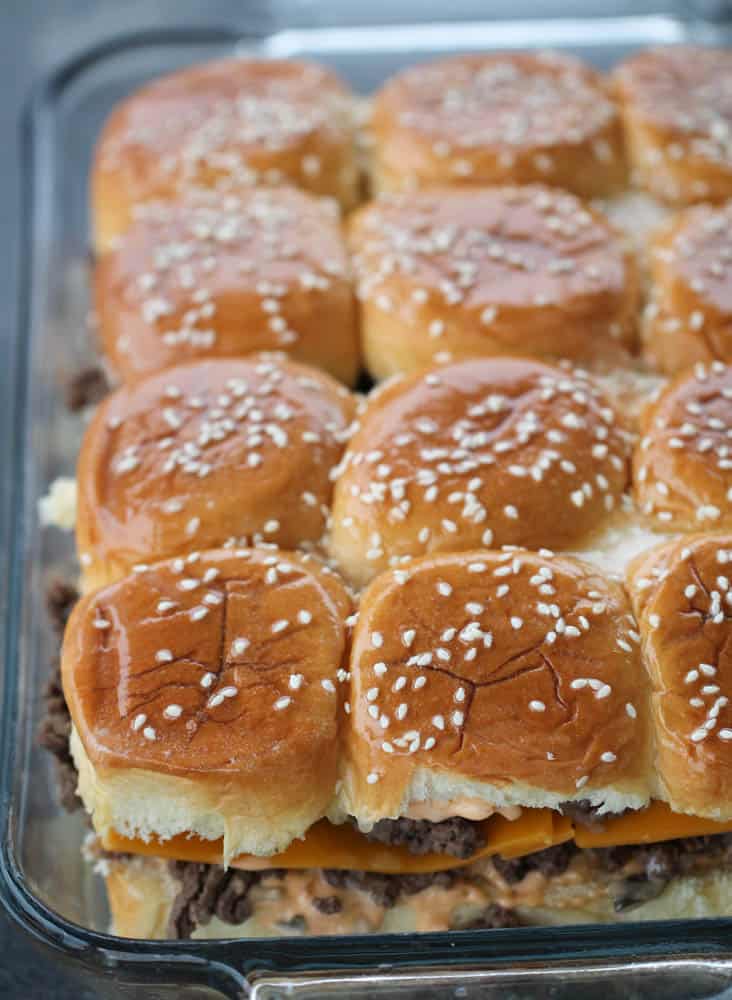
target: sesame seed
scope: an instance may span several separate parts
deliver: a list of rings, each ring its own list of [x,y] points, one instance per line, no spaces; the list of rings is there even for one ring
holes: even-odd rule
[[[381,648],[383,645],[383,635],[379,632],[372,632],[370,637],[372,646],[375,648]]]
[[[291,703],[292,699],[288,696],[284,696],[279,698],[275,701],[273,706],[275,710],[280,711],[288,707]]]
[[[146,726],[143,730],[143,734],[144,738],[150,741],[156,740],[156,730],[151,726]]]
[[[618,759],[614,753],[608,751],[601,754],[601,761],[605,763],[613,763]]]
[[[163,716],[167,719],[171,719],[173,720],[179,718],[183,710],[181,706],[177,704],[170,704],[163,710]]]
[[[330,693],[335,693],[335,687],[333,683],[330,679],[322,679],[321,684],[324,690]]]
[[[291,690],[299,690],[303,682],[304,678],[303,674],[299,673],[295,673],[290,675],[288,685]]]
[[[287,629],[289,625],[289,620],[281,619],[274,622],[271,627],[272,634],[278,634]]]
[[[546,711],[546,706],[544,702],[539,700],[533,700],[529,702],[529,707],[531,711],[540,713]]]
[[[244,637],[238,637],[233,640],[231,647],[231,655],[236,656],[242,655],[246,651],[250,644],[250,641]]]
[[[368,784],[371,785],[377,783],[379,779],[379,775],[374,772],[368,774],[366,779]]]
[[[133,731],[137,731],[142,728],[147,720],[147,716],[143,713],[138,713],[134,718],[132,722],[132,727]]]
[[[312,620],[312,615],[310,611],[304,610],[300,610],[297,615],[298,623],[305,625],[309,624]]]

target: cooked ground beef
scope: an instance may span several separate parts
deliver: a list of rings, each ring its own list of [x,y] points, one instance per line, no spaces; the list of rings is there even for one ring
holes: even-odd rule
[[[324,869],[322,873],[328,884],[337,889],[357,889],[368,893],[377,904],[387,909],[393,907],[402,895],[412,895],[432,886],[448,888],[460,877],[459,873],[452,870],[432,873],[399,875],[345,870]]]
[[[180,883],[180,889],[171,909],[169,931],[173,938],[189,938],[196,927],[207,924],[214,915],[226,923],[234,925],[241,923],[251,915],[251,905],[248,898],[251,888],[261,880],[263,873],[242,871],[235,869],[224,870],[223,866],[186,862],[170,862],[169,870]]]
[[[671,878],[677,875],[689,873],[703,865],[726,863],[732,860],[732,834],[719,834],[712,836],[698,836],[645,845],[631,845],[594,849],[592,854],[607,871],[633,875],[642,875],[648,878]]]
[[[337,895],[319,897],[314,895],[312,902],[314,908],[324,915],[334,915],[342,912],[342,903]]]
[[[71,720],[61,685],[60,664],[55,663],[51,677],[44,691],[45,713],[38,730],[38,742],[54,756],[55,762],[59,798],[63,807],[71,812],[81,807],[81,801],[76,792],[78,776],[74,762],[69,749],[69,737],[71,729]]]
[[[490,928],[490,929],[522,926],[522,922],[515,910],[496,904],[489,904],[480,914],[469,921],[456,923],[451,929],[468,930]]]
[[[600,806],[592,805],[588,799],[576,801],[568,801],[560,804],[558,808],[562,814],[569,817],[575,822],[592,829],[602,829],[604,820],[619,815],[623,813],[605,813],[602,815],[598,815]]]
[[[56,577],[49,582],[46,591],[46,604],[48,613],[55,631],[60,635],[63,635],[66,624],[73,608],[80,596],[77,587],[61,577]]]
[[[438,822],[434,822],[404,818],[396,819],[387,819],[379,821],[366,836],[371,840],[392,845],[405,846],[411,854],[422,855],[433,852],[447,854],[463,859],[471,857],[485,842],[480,823],[457,817]]]
[[[511,884],[519,882],[532,871],[537,871],[546,876],[554,876],[562,874],[567,868],[572,858],[578,849],[572,841],[571,841],[520,857],[505,859],[499,856],[494,856],[492,861],[495,868],[505,881]]]
[[[103,369],[97,365],[90,365],[77,373],[69,379],[66,389],[66,403],[69,410],[76,412],[88,406],[97,404],[109,394],[111,388]]]
[[[719,835],[690,837],[648,845],[629,845],[591,850],[592,855],[606,871],[617,873],[619,877],[615,892],[614,907],[618,912],[657,897],[674,877],[695,873],[716,866],[728,866],[732,861],[732,833]]]

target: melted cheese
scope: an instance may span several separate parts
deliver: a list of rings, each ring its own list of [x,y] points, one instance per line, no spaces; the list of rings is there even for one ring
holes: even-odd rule
[[[325,867],[386,873],[426,873],[460,867],[494,853],[509,858],[531,853],[574,839],[579,847],[600,847],[655,842],[683,837],[732,831],[732,822],[725,823],[674,813],[662,802],[653,802],[647,809],[608,819],[600,829],[588,829],[549,809],[524,809],[519,819],[509,820],[497,814],[482,823],[486,844],[468,860],[441,854],[413,855],[405,848],[370,841],[350,824],[335,826],[325,819],[314,825],[303,839],[295,841],[281,854],[268,858],[242,855],[231,862],[234,867],[250,870],[273,868],[302,869]],[[222,863],[222,842],[218,840],[207,841],[197,837],[178,836],[164,841],[132,839],[111,832],[102,839],[104,848],[110,851],[208,863]]]
[[[732,822],[721,823],[711,820],[684,814],[674,813],[664,802],[654,801],[646,809],[636,812],[630,812],[608,820],[601,829],[592,830],[578,825],[575,830],[574,839],[579,847],[600,847],[661,842],[682,837],[717,834],[732,831]]]

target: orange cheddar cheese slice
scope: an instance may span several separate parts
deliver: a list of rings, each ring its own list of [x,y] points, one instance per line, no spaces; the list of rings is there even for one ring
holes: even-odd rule
[[[269,868],[303,869],[317,867],[337,868],[385,873],[427,873],[459,867],[495,853],[507,856],[516,856],[537,851],[568,838],[563,827],[560,841],[555,840],[554,817],[550,809],[526,809],[519,820],[509,821],[497,815],[484,822],[485,845],[468,860],[441,854],[412,855],[406,848],[382,844],[369,840],[350,824],[335,826],[324,819],[312,826],[303,839],[294,841],[283,853],[267,858],[244,855],[232,860],[232,866],[250,870]],[[104,849],[111,851],[206,863],[221,863],[223,842],[180,835],[164,841],[126,838],[115,831],[110,831],[102,838]]]
[[[351,824],[337,826],[323,819],[310,828],[304,838],[293,842],[284,852],[268,858],[242,855],[232,861],[232,866],[247,870],[271,868],[300,869],[328,867],[390,874],[427,873],[461,867],[495,853],[510,859],[563,843],[573,838],[579,847],[600,847],[657,842],[681,837],[732,832],[732,822],[726,823],[675,813],[664,803],[655,801],[646,809],[606,820],[600,828],[592,829],[574,825],[570,818],[548,809],[524,809],[519,819],[511,820],[495,815],[482,823],[486,844],[467,860],[443,854],[412,855],[406,848],[370,841]],[[127,838],[110,830],[102,839],[105,850],[177,860],[217,864],[222,860],[222,841],[182,835],[164,841]]]
[[[732,831],[732,822],[722,823],[690,815],[674,813],[667,804],[660,801],[654,801],[646,809],[621,815],[603,822],[601,828],[593,829],[576,826],[574,835],[575,841],[579,847],[602,847],[659,842],[684,837],[717,834]]]

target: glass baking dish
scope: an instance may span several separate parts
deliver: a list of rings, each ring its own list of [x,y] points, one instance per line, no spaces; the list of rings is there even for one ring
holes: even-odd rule
[[[235,28],[174,29],[119,38],[68,63],[37,87],[25,117],[25,237],[21,328],[0,377],[8,421],[2,429],[7,461],[0,511],[8,571],[1,582],[5,667],[0,679],[3,715],[0,736],[0,898],[27,930],[56,950],[59,961],[83,962],[99,976],[95,996],[116,996],[119,984],[144,987],[148,996],[212,996],[299,997],[516,996],[588,997],[601,987],[611,996],[721,997],[732,980],[732,920],[452,932],[444,934],[236,941],[138,942],[110,936],[103,884],[82,859],[79,848],[85,832],[82,816],[68,816],[59,807],[50,760],[34,739],[43,708],[41,694],[58,643],[47,621],[43,593],[50,573],[74,571],[73,539],[56,531],[40,532],[36,516],[37,501],[57,475],[72,474],[83,424],[64,404],[64,383],[91,358],[87,329],[88,296],[87,174],[95,135],[115,102],[147,79],[196,61],[243,49],[265,56],[314,58],[335,67],[360,93],[368,93],[389,74],[411,62],[454,51],[550,47],[571,51],[604,69],[638,47],[691,40],[724,43],[731,30],[686,8],[680,13],[664,12],[661,4],[497,4],[491,21],[479,1],[449,4],[449,21],[442,5],[395,0],[357,12],[347,5],[275,2],[259,11],[257,34],[244,38]],[[723,4],[700,4],[700,10],[720,12]]]

